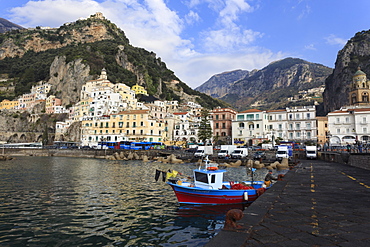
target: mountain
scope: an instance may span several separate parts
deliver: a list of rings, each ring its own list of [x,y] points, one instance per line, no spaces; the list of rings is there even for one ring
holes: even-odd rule
[[[162,100],[177,100],[181,102],[192,101],[200,104],[205,107],[212,108],[218,106],[225,106],[226,103],[192,89],[179,79],[154,52],[149,52],[144,49],[132,46],[122,30],[108,20],[100,13],[96,13],[88,18],[65,24],[58,28],[48,28],[38,27],[29,29],[13,30],[0,35],[0,66],[2,86],[0,90],[0,100],[6,98],[11,99],[28,92],[33,85],[40,81],[48,82],[54,86],[51,93],[62,99],[64,105],[68,106],[78,102],[82,85],[88,81],[97,78],[103,68],[107,70],[108,78],[113,83],[124,83],[130,86],[137,84],[144,86],[148,93]]]
[[[24,28],[7,20],[3,18],[0,18],[0,33],[4,33],[8,31],[20,29],[22,29]]]
[[[281,108],[288,106],[287,98],[292,97],[302,90],[306,90],[323,86],[326,78],[332,73],[332,69],[323,65],[309,62],[296,58],[286,58],[272,63],[260,70],[254,70],[250,72],[243,70],[238,70],[224,73],[213,76],[206,82],[197,88],[200,92],[206,93],[227,102],[237,109],[242,110],[249,109],[253,103],[253,108],[259,108],[264,110]]]
[[[228,93],[231,86],[236,82],[248,76],[252,73],[246,70],[235,70],[233,71],[225,72],[213,76],[207,81],[200,86],[194,89],[207,94],[211,96],[216,98],[220,98],[224,96]]]
[[[348,105],[349,101],[348,96],[348,85],[352,82],[352,78],[358,67],[369,76],[370,74],[370,30],[366,31],[362,31],[355,34],[338,53],[333,72],[327,79],[325,83],[326,88],[323,94],[324,104],[324,110],[326,113],[340,108],[341,106]]]

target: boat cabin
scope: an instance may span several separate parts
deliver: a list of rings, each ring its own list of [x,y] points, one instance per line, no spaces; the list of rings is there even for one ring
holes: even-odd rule
[[[217,190],[218,189],[222,189],[223,179],[223,173],[227,171],[225,170],[219,170],[199,169],[193,171],[194,175],[194,181],[195,187],[198,187],[204,189],[213,189]]]

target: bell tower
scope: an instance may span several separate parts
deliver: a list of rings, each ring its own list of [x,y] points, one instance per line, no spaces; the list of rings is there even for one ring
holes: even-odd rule
[[[367,80],[367,77],[365,73],[358,67],[358,69],[354,75],[353,76],[351,85],[350,83],[349,98],[349,104],[355,106],[359,106],[370,105],[369,95],[370,93],[370,81]]]

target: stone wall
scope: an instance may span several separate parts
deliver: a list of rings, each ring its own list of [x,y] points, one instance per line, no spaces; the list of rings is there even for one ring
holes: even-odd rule
[[[319,152],[319,159],[331,162],[346,164],[357,167],[365,169],[370,170],[370,153],[348,153],[328,152]]]

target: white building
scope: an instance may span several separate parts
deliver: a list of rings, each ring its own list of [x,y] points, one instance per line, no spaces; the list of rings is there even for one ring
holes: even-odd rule
[[[306,141],[317,142],[316,110],[315,106],[303,106],[299,107],[287,108],[284,110],[261,111],[256,109],[250,109],[236,114],[236,119],[232,121],[232,137],[234,144],[239,144],[251,146],[262,142],[266,140],[276,140],[276,138],[280,138],[285,141],[306,142]]]

